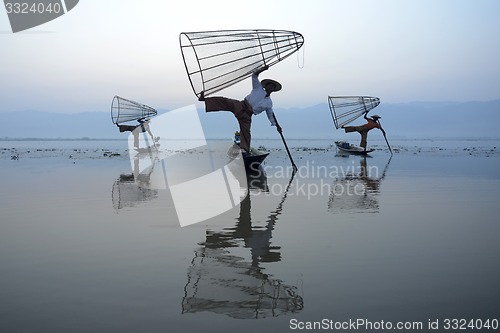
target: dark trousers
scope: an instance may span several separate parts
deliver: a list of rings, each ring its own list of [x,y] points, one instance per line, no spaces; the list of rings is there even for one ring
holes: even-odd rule
[[[367,143],[367,139],[368,131],[363,125],[359,126],[348,126],[344,127],[345,133],[353,132],[357,131],[361,135],[361,139],[360,146],[366,150]]]
[[[238,121],[240,129],[240,147],[250,153],[251,131],[251,118],[253,114],[252,108],[246,100],[240,101],[224,97],[206,97],[205,102],[206,112],[221,111],[228,111],[232,112]]]
[[[118,125],[119,129],[120,132],[124,132],[128,131],[132,133],[134,136],[134,146],[135,148],[139,148],[139,131],[135,131],[136,128],[141,125],[136,126],[124,125]]]

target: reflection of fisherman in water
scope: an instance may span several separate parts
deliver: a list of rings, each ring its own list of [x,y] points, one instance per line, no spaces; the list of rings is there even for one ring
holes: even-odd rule
[[[377,167],[375,176],[368,171],[366,155],[360,159],[359,173],[354,173],[346,174],[344,178],[336,181],[331,191],[328,203],[328,210],[334,212],[379,212],[379,204],[376,197],[380,192],[380,186],[381,182],[385,177],[392,156],[388,161],[381,175]]]
[[[240,204],[240,215],[235,228],[220,232],[207,232],[205,246],[212,248],[232,247],[237,246],[242,241],[245,248],[249,248],[251,255],[251,266],[258,268],[259,262],[276,262],[281,260],[280,248],[276,246],[271,246],[272,231],[277,220],[279,213],[275,212],[270,214],[266,225],[261,227],[256,228],[252,227],[251,212],[251,196],[247,195]]]
[[[151,183],[151,177],[156,163],[150,163],[147,159],[136,156],[133,160],[133,174],[121,174],[119,178],[114,181],[112,192],[112,198],[114,209],[121,209],[127,207],[135,207],[138,203],[148,201],[158,197],[158,190]],[[142,171],[139,164],[141,160],[147,160],[149,167],[145,167]]]
[[[271,245],[272,233],[282,209],[286,194],[275,211],[270,213],[265,224],[259,227],[253,225],[251,215],[251,197],[250,192],[240,204],[240,215],[234,228],[227,228],[219,232],[207,231],[206,240],[196,252],[188,273],[188,279],[182,304],[182,313],[192,313],[206,311],[225,314],[235,318],[261,318],[280,315],[289,312],[294,313],[303,309],[303,299],[297,292],[297,287],[286,285],[282,281],[264,273],[260,263],[266,263],[277,262],[281,260],[280,247]],[[250,257],[244,258],[245,253],[237,249],[244,248],[250,249]]]
[[[134,163],[133,173],[135,180],[136,184],[140,187],[147,188],[151,188],[151,174],[153,173],[156,163],[153,162],[150,167],[146,168],[143,170],[140,169],[140,164],[141,158],[136,156],[133,161]],[[157,158],[155,158],[155,162],[156,162]]]
[[[380,191],[380,185],[381,181],[385,176],[385,172],[379,177],[377,177],[371,178],[367,170],[367,161],[366,157],[360,159],[360,171],[358,175],[358,179],[362,180],[364,183],[365,187],[369,193],[379,193]]]

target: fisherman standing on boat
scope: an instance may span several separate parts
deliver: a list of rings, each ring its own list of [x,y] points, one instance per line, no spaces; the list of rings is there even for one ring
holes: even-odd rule
[[[374,115],[369,118],[367,117],[368,111],[364,112],[364,117],[367,121],[366,124],[359,126],[342,126],[346,133],[353,132],[357,131],[361,136],[361,140],[360,145],[366,152],[367,140],[367,136],[369,131],[375,128],[380,129],[385,137],[385,132],[382,127],[378,119],[382,118],[378,115]]]
[[[260,73],[268,69],[267,65],[255,71],[252,75],[252,91],[241,101],[224,97],[205,97],[203,90],[198,100],[205,102],[206,112],[219,111],[229,111],[233,113],[237,119],[240,127],[240,147],[244,156],[250,152],[251,132],[251,120],[252,115],[256,115],[266,111],[267,116],[272,126],[276,126],[279,133],[283,130],[276,121],[273,111],[273,104],[270,96],[272,92],[280,91],[282,87],[280,83],[270,79],[266,79],[259,81],[258,77]]]
[[[145,133],[147,132],[150,136],[151,138],[153,143],[157,142],[159,138],[155,139],[151,131],[149,124],[150,120],[148,119],[141,119],[143,118],[136,120],[140,123],[137,125],[126,125],[116,124],[118,127],[120,132],[124,132],[128,131],[132,133],[134,137],[134,148],[138,149],[139,147],[139,134],[141,133]]]

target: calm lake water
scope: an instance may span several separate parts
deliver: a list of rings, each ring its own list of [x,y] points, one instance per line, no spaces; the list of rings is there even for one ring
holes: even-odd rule
[[[133,167],[122,141],[0,141],[0,215],[0,332],[290,332],[326,319],[338,323],[363,320],[373,324],[407,322],[423,323],[422,330],[415,326],[406,331],[426,331],[429,321],[438,322],[439,331],[444,331],[446,319],[500,320],[500,253],[498,207],[500,196],[500,142],[492,140],[456,140],[394,141],[392,158],[384,141],[372,142],[376,149],[369,157],[339,155],[327,140],[289,140],[289,145],[299,172],[292,174],[287,154],[277,140],[257,142],[271,152],[264,165],[266,176],[252,180],[249,197],[228,211],[199,223],[181,228],[171,191],[134,181]],[[194,210],[202,209],[211,198],[193,200],[190,204]],[[366,332],[371,327],[361,326],[357,331]]]

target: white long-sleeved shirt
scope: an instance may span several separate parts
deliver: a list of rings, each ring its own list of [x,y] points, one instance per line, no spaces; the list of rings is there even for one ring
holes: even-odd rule
[[[258,76],[254,73],[252,76],[252,90],[249,95],[245,98],[252,108],[255,115],[257,115],[265,111],[270,122],[272,126],[276,126],[276,122],[274,118],[273,107],[272,99],[268,96],[266,96],[266,92],[259,81]]]

